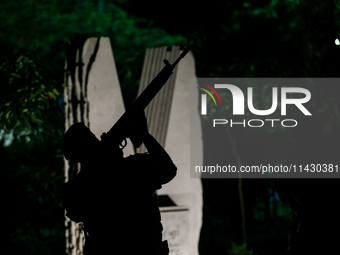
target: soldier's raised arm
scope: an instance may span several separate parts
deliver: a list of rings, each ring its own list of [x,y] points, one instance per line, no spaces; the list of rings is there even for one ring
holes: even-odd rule
[[[150,157],[152,168],[155,172],[154,172],[158,177],[160,184],[164,184],[169,182],[176,176],[177,168],[173,162],[171,158],[166,151],[158,142],[148,131],[147,125],[147,121],[145,116],[144,111],[140,111],[136,116],[134,120],[135,125],[130,125],[131,128],[128,131],[130,140],[138,139],[142,141],[146,148]]]

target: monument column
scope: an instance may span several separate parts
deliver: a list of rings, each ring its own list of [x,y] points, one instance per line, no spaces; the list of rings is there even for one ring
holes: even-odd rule
[[[167,151],[177,167],[177,176],[170,182],[157,191],[157,197],[159,202],[163,227],[163,239],[168,240],[171,255],[197,255],[199,238],[202,222],[202,208],[203,204],[202,195],[202,187],[200,178],[190,178],[190,153],[196,159],[196,163],[202,166],[203,156],[203,151],[202,134],[198,110],[190,112],[190,79],[196,79],[195,68],[195,64],[193,55],[190,51],[179,63],[170,78],[146,109],[149,131]],[[170,47],[161,47],[146,50],[139,92],[139,95],[164,66],[163,59],[167,59],[171,64],[177,59],[181,52],[180,47],[176,46]],[[194,139],[196,145],[194,150],[190,151],[190,139]],[[190,121],[195,124],[196,129],[195,132],[190,133]],[[145,152],[144,148],[136,150],[139,152]],[[198,94],[197,99],[196,105],[198,105]]]

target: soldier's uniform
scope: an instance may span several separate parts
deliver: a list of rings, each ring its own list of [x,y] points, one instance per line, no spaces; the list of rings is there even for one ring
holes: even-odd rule
[[[159,209],[153,196],[155,190],[160,189],[162,185],[172,180],[176,174],[176,166],[168,162],[166,166],[152,155],[147,153],[143,154],[137,154],[124,158],[121,151],[114,150],[110,153],[109,149],[102,148],[95,151],[82,167],[81,171],[77,174],[75,178],[65,183],[63,192],[64,206],[67,212],[67,217],[76,222],[82,222],[84,226],[84,232],[86,237],[85,246],[85,254],[148,254],[155,255],[168,254],[168,247],[166,242],[162,242],[162,227]]]

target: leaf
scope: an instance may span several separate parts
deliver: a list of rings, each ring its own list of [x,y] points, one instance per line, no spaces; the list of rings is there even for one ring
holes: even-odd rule
[[[6,114],[6,119],[9,119],[9,114],[10,116],[11,111],[7,111],[9,112]]]
[[[19,78],[21,78],[21,76],[15,73],[11,73],[12,76]]]
[[[46,93],[54,99],[56,99],[56,97],[54,93],[50,92]]]
[[[58,93],[57,89],[53,88],[53,90],[52,90],[55,95],[59,95],[59,91]]]

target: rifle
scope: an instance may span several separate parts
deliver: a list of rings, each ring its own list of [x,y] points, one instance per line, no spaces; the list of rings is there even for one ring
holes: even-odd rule
[[[175,67],[179,62],[189,51],[189,49],[185,49],[180,55],[178,59],[171,65],[168,60],[164,59],[165,66],[151,82],[146,88],[118,120],[108,132],[102,138],[101,143],[121,144],[126,138],[126,134],[122,132],[125,129],[129,119],[133,118],[136,112],[143,111],[156,95],[165,84],[173,72],[172,72]],[[142,142],[133,140],[132,143],[137,149],[142,143]]]

